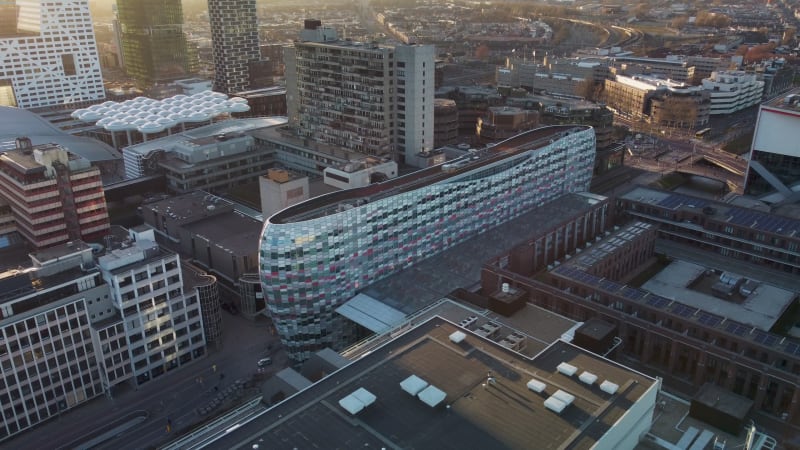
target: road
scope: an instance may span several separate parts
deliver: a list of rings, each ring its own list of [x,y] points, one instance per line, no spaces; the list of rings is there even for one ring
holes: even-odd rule
[[[268,367],[268,376],[288,366],[288,359],[280,347],[278,337],[272,335],[267,321],[252,322],[242,317],[223,312],[223,342],[218,349],[210,349],[206,357],[148,383],[136,390],[131,387],[120,388],[113,398],[103,397],[97,398],[4,443],[11,448],[54,448],[54,435],[60,445],[88,441],[98,430],[135,411],[145,410],[149,417],[139,425],[128,430],[97,447],[112,449],[136,449],[149,448],[167,442],[181,433],[188,431],[205,418],[194,411],[197,407],[207,405],[216,394],[215,385],[222,391],[238,379],[249,379],[257,373],[257,360],[265,356],[271,356],[274,364]],[[171,431],[167,432],[167,418],[171,421]],[[218,414],[218,410],[211,412],[212,416]],[[219,374],[225,374],[221,380]]]

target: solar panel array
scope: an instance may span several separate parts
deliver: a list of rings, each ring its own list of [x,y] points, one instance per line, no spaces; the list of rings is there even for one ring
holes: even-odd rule
[[[795,340],[760,330],[752,326],[728,319],[670,299],[657,295],[651,292],[627,286],[590,274],[573,266],[563,265],[556,268],[551,272],[583,283],[639,303],[643,303],[653,308],[660,309],[687,319],[696,321],[706,327],[719,329],[776,351],[782,352],[796,358],[800,356],[800,342]]]
[[[698,318],[698,322],[706,326],[711,328],[715,327],[721,323],[724,319],[723,317],[719,316],[703,311],[701,311]]]
[[[800,235],[800,221],[788,218],[746,209],[736,208],[729,208],[730,219],[727,221],[734,224],[753,228],[758,230],[776,234],[791,235],[795,236]]]
[[[671,312],[682,317],[687,318],[692,316],[699,311],[698,309],[690,306],[685,305],[681,303],[676,302],[674,307],[672,308]]]
[[[680,194],[672,193],[657,204],[660,206],[674,210],[682,206],[698,208],[702,208],[710,204],[709,202],[703,199]]]

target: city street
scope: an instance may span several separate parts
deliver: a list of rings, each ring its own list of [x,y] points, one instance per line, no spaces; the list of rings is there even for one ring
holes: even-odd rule
[[[223,343],[218,349],[210,348],[206,357],[144,385],[138,390],[127,386],[116,390],[113,400],[105,396],[93,400],[18,436],[3,444],[18,448],[64,448],[78,445],[97,436],[98,431],[110,431],[105,427],[136,411],[146,411],[149,415],[143,422],[102,443],[96,448],[123,449],[139,449],[152,447],[164,443],[189,430],[208,417],[199,415],[194,409],[208,404],[218,392],[234,384],[238,380],[249,379],[258,371],[257,360],[269,355],[274,362],[266,368],[267,374],[273,374],[289,365],[285,353],[281,351],[278,337],[271,335],[269,322],[263,318],[255,322],[223,312]],[[218,410],[208,415],[215,416]],[[56,443],[53,436],[58,436]]]

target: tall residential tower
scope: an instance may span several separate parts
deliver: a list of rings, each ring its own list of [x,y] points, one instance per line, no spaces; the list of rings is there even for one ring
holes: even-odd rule
[[[208,0],[208,6],[212,35],[212,53],[215,71],[214,91],[230,94],[247,90],[250,86],[250,64],[260,60],[260,55],[255,0]]]
[[[127,74],[133,78],[140,87],[149,87],[156,83],[183,78],[190,72],[190,59],[185,35],[183,31],[183,16],[181,0],[117,0],[117,16],[121,30],[122,52]]]
[[[296,135],[308,140],[370,155],[388,156],[400,162],[412,163],[417,154],[433,149],[434,81],[434,67],[435,47],[428,45],[405,44],[389,47],[338,39],[335,29],[322,26],[320,20],[306,20],[298,42],[285,52],[288,115],[291,127]]]
[[[0,80],[0,105],[32,108],[99,100],[105,97],[103,83],[94,31],[87,0],[53,0],[45,2],[38,0],[2,0],[0,4]]]

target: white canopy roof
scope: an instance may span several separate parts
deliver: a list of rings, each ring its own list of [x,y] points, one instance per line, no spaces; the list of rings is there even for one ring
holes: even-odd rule
[[[424,380],[417,376],[413,374],[407,378],[400,383],[401,388],[408,393],[413,396],[418,394],[424,389],[428,386],[428,383]]]
[[[364,293],[360,293],[355,296],[337,308],[336,312],[372,331],[376,333],[382,333],[402,323],[405,319],[404,313]]]
[[[418,394],[419,399],[430,406],[434,407],[443,401],[446,397],[446,393],[443,391],[432,385],[430,385],[427,387]]]

